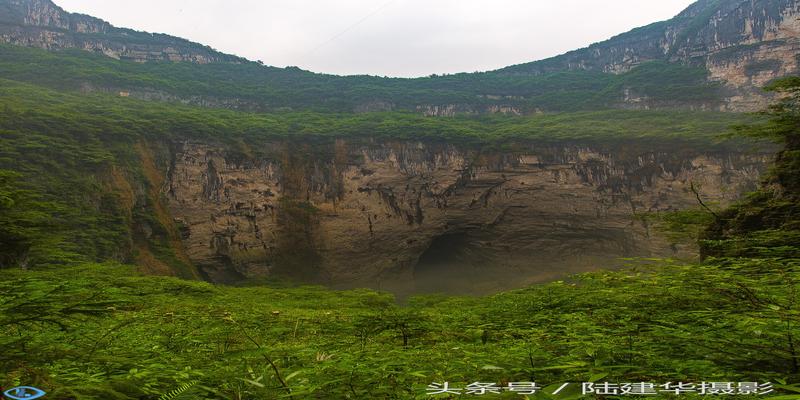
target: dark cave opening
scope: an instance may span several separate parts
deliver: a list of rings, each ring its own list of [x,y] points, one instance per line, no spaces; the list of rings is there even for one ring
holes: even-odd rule
[[[446,265],[452,264],[462,257],[468,245],[467,235],[464,233],[449,233],[434,238],[425,252],[421,255],[415,268],[415,274],[421,274],[430,273]]]
[[[420,256],[414,268],[414,292],[421,293],[474,294],[486,292],[486,285],[496,286],[502,284],[502,266],[496,262],[491,250],[484,246],[467,232],[455,232],[444,234],[433,239],[428,247]]]
[[[648,256],[646,252],[636,248],[627,232],[611,229],[590,229],[556,232],[538,231],[512,237],[499,235],[490,229],[474,229],[445,233],[434,238],[418,258],[413,270],[412,288],[405,287],[400,293],[423,294],[440,293],[458,295],[485,295],[524,287],[531,284],[567,278],[571,275],[599,269],[615,269],[626,264],[625,257]]]

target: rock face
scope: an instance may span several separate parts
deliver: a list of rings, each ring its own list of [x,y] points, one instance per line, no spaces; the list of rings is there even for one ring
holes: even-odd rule
[[[435,290],[474,293],[513,287],[569,274],[617,264],[620,257],[687,256],[691,250],[671,244],[638,214],[695,207],[698,202],[689,187],[693,181],[706,202],[731,203],[746,189],[754,187],[769,156],[693,149],[662,151],[656,146],[630,144],[614,146],[567,144],[527,144],[511,153],[429,142],[349,142],[340,139],[334,143],[278,142],[264,143],[261,157],[226,153],[221,147],[200,143],[178,144],[164,190],[171,211],[180,227],[187,254],[209,280],[225,282],[279,274],[340,287],[370,286],[402,293]]]
[[[139,62],[154,61],[182,61],[200,63],[223,62],[242,62],[240,58],[220,53],[208,47],[182,39],[162,34],[153,34],[114,27],[105,21],[85,15],[68,13],[49,0],[0,0],[0,41],[12,44],[49,49],[77,48],[89,51],[101,53],[113,58]]]
[[[760,89],[772,79],[800,72],[800,4],[795,0],[699,0],[673,19],[639,28],[606,41],[547,60],[513,66],[497,71],[506,74],[539,74],[568,70],[594,70],[612,73],[625,72],[647,61],[669,61],[704,67],[710,71],[709,80],[723,83],[728,90],[725,109],[736,111],[762,109],[768,100]]]

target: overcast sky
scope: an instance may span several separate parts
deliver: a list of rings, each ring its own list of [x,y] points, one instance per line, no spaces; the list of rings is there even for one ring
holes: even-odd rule
[[[280,67],[292,65],[317,72],[340,74],[363,74],[411,77],[445,73],[483,71],[545,58],[597,42],[639,26],[670,18],[686,8],[692,0],[393,0],[96,0],[54,0],[68,11],[89,14],[106,20],[117,26],[158,33],[166,33],[209,45],[219,50]]]

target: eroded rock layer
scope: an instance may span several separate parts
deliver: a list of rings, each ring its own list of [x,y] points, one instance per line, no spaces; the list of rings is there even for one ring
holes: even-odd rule
[[[719,150],[663,150],[657,145],[524,144],[509,152],[430,142],[372,142],[339,140],[328,143],[279,141],[264,143],[257,156],[226,152],[222,147],[192,142],[178,144],[164,189],[172,213],[179,225],[187,254],[209,280],[224,282],[279,275],[341,287],[368,286],[401,292],[446,290],[483,293],[615,264],[620,257],[688,256],[692,250],[669,243],[640,214],[697,207],[697,198],[690,188],[693,183],[706,203],[728,204],[744,191],[755,186],[769,156]]]
[[[113,58],[140,62],[157,61],[206,63],[217,62],[242,62],[241,58],[220,53],[208,47],[179,38],[163,34],[154,34],[115,27],[103,20],[82,14],[69,13],[49,0],[1,0],[0,5],[0,42],[49,49],[62,49],[77,48],[106,55]]]

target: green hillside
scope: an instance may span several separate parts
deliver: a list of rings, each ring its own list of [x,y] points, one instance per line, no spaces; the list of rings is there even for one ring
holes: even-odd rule
[[[2,185],[13,194],[12,201],[26,203],[24,214],[7,216],[15,243],[4,246],[0,265],[15,265],[20,262],[33,266],[89,261],[133,262],[151,252],[160,265],[185,277],[195,276],[188,261],[174,253],[176,234],[174,224],[162,207],[158,171],[167,169],[169,143],[195,139],[220,144],[243,157],[281,160],[281,155],[262,152],[264,140],[313,141],[321,151],[332,147],[334,139],[365,140],[420,140],[459,143],[477,148],[514,150],[518,143],[576,142],[606,146],[625,143],[628,147],[668,145],[672,150],[737,147],[739,142],[719,138],[730,126],[752,120],[750,116],[729,113],[607,110],[603,111],[547,114],[524,117],[480,117],[432,118],[410,113],[337,114],[308,112],[267,114],[203,108],[138,100],[103,94],[83,95],[73,92],[61,92],[29,84],[0,79],[0,168],[3,172]],[[131,199],[135,192],[147,192],[144,206]],[[152,230],[147,236],[141,229]]]
[[[618,108],[623,104],[625,90],[667,109],[719,104],[722,97],[720,85],[706,82],[707,71],[701,68],[658,62],[646,63],[625,74],[618,75],[587,71],[555,72],[537,76],[525,75],[517,76],[495,73],[460,74],[412,79],[354,76],[346,77],[316,74],[293,68],[280,69],[253,63],[217,63],[201,65],[189,63],[132,63],[78,50],[52,52],[0,44],[0,74],[3,78],[60,89],[105,91],[115,94],[122,91],[173,101],[194,101],[224,107],[235,107],[255,111],[311,110],[329,112],[351,112],[372,107],[382,110],[389,104],[396,110],[416,111],[416,106],[456,104],[477,113],[492,105],[514,107],[525,114],[537,111],[585,111]]]
[[[759,114],[717,112],[734,98],[757,102],[752,77],[779,76],[785,60],[748,58],[762,50],[790,48],[793,38],[755,44],[737,34],[745,20],[757,31],[780,16],[789,0],[738,2],[701,0],[674,19],[641,28],[564,56],[496,71],[410,79],[316,74],[296,68],[275,68],[225,55],[182,39],[115,28],[103,34],[45,24],[27,24],[34,3],[0,0],[0,25],[32,34],[59,32],[97,44],[180,45],[230,62],[131,62],[81,50],[46,50],[0,44],[0,391],[26,384],[47,391],[46,400],[459,399],[474,384],[537,382],[537,394],[506,391],[478,396],[487,399],[667,399],[728,398],[702,392],[702,382],[731,382],[734,393],[757,381],[761,393],[730,398],[800,400],[800,77],[780,79],[767,86],[776,104]],[[485,227],[524,213],[523,228],[542,223],[517,242],[560,230],[561,235],[536,246],[596,244],[601,252],[628,251],[627,229],[641,222],[643,242],[666,237],[675,255],[686,253],[675,244],[696,243],[695,260],[625,258],[621,269],[591,264],[592,272],[487,296],[422,295],[405,298],[367,289],[341,290],[310,285],[278,275],[289,268],[311,278],[309,216],[317,212],[310,189],[315,178],[343,194],[341,181],[353,177],[352,193],[375,195],[375,214],[398,207],[394,194],[379,192],[384,181],[409,190],[427,172],[391,175],[378,171],[377,190],[357,180],[376,173],[361,167],[370,150],[449,145],[476,159],[462,163],[435,160],[458,185],[471,173],[502,158],[513,159],[534,147],[561,146],[614,155],[606,165],[592,154],[585,174],[603,179],[625,169],[640,188],[655,175],[669,182],[652,193],[654,207],[639,207],[631,192],[591,192],[570,217],[551,222],[534,207],[512,205],[475,222],[464,217],[486,203],[509,168],[468,182],[479,189],[452,203],[479,205],[446,210],[462,226],[495,235]],[[250,198],[270,198],[262,216],[279,227],[265,234],[288,236],[276,262],[265,260],[257,278],[228,285],[205,282],[201,262],[222,253],[187,252],[190,228],[203,251],[216,245],[217,216],[256,220],[237,200],[226,203],[204,192],[217,173],[212,160],[193,163],[183,184],[204,194],[168,197],[186,143],[210,148],[234,169],[254,166],[253,182],[275,166],[280,196],[227,174]],[[560,177],[573,161],[541,162],[531,156],[519,165],[544,174],[525,180],[526,200],[570,215],[570,191],[587,181]],[[727,209],[705,201],[689,174],[720,181],[720,191],[758,175],[761,159],[738,169],[737,155],[774,150],[779,152],[758,188]],[[746,86],[710,81],[705,59],[717,45],[703,41],[721,31],[733,44],[727,51],[753,50],[725,67],[741,65]],[[669,384],[651,397],[581,392],[581,382]],[[363,251],[390,259],[398,238],[411,246],[407,232],[424,229],[401,214],[389,215],[399,228],[377,233],[388,246]],[[373,239],[373,213],[354,200],[345,206],[361,219],[363,236]],[[443,217],[441,227],[418,241],[422,260],[435,241],[455,231]],[[611,211],[621,203],[610,230],[601,223],[569,224]],[[462,393],[429,395],[431,386],[445,382]],[[330,230],[330,236],[351,234],[354,217]],[[328,180],[326,159],[348,171]],[[338,218],[344,207],[334,201],[324,211]],[[190,211],[180,215],[170,212],[171,198]],[[623,58],[636,68],[610,74]],[[674,48],[661,47],[665,32],[674,34]],[[395,258],[384,265],[403,270],[409,262]],[[683,204],[668,204],[672,190],[680,191]],[[551,199],[539,195],[569,180]],[[189,220],[195,213],[205,219],[200,229]],[[697,198],[696,208],[676,211]],[[424,184],[434,187],[442,180],[435,176]],[[345,263],[357,263],[343,250]],[[576,258],[593,256],[575,249]]]
[[[418,297],[399,307],[389,295],[365,291],[335,292],[319,288],[232,288],[168,278],[139,276],[126,267],[110,265],[84,265],[46,271],[3,270],[0,286],[3,334],[0,343],[0,368],[5,373],[0,385],[30,384],[47,390],[51,399],[154,399],[173,390],[183,391],[182,399],[372,398],[393,399],[426,398],[426,385],[447,380],[460,389],[473,382],[538,382],[550,393],[563,382],[656,382],[749,381],[770,382],[790,393],[799,391],[793,335],[800,317],[793,294],[800,281],[800,262],[774,259],[739,259],[688,265],[657,261],[625,271],[597,273],[484,298]],[[578,398],[580,385],[575,385],[558,399]],[[522,398],[512,393],[485,398]],[[542,394],[528,398],[551,398]]]
[[[680,118],[666,118],[664,113],[611,112],[519,118],[427,119],[414,115],[250,114],[221,110],[213,111],[106,96],[85,97],[2,80],[0,215],[4,266],[18,265],[24,253],[26,267],[0,269],[0,386],[28,384],[47,390],[49,399],[64,399],[427,398],[426,385],[446,381],[461,389],[473,382],[539,382],[546,390],[532,398],[578,398],[577,385],[557,397],[547,395],[563,382],[770,381],[780,398],[793,399],[800,390],[796,336],[800,319],[796,299],[800,276],[796,238],[797,213],[785,213],[782,224],[772,225],[769,218],[786,203],[797,204],[797,110],[795,97],[773,112],[773,119],[746,131],[780,138],[787,146],[760,194],[718,217],[733,222],[748,214],[747,230],[722,229],[727,237],[718,239],[715,223],[703,237],[709,245],[724,240],[740,243],[736,254],[717,251],[703,263],[690,265],[668,260],[631,260],[628,270],[586,274],[561,281],[481,298],[416,297],[399,306],[390,295],[364,290],[338,292],[320,288],[279,285],[235,288],[172,278],[143,276],[111,260],[128,261],[117,249],[142,245],[133,226],[142,218],[158,227],[157,204],[138,210],[124,210],[125,199],[103,177],[123,168],[147,185],[147,163],[135,149],[142,143],[158,139],[205,138],[236,144],[276,136],[394,135],[393,125],[413,124],[419,134],[449,138],[465,136],[484,144],[507,138],[506,131],[564,139],[575,138],[605,140],[657,137],[677,131],[672,143],[709,144],[714,134],[743,117],[727,114],[687,113]],[[181,258],[169,251],[170,229],[163,225],[144,246],[179,270]],[[766,229],[783,241],[751,243],[745,240]],[[485,398],[520,398],[511,392]]]
[[[742,129],[744,133],[781,140],[785,147],[761,191],[731,210],[706,217],[714,220],[702,240],[716,250],[701,264],[688,265],[668,260],[631,260],[628,270],[585,274],[561,281],[481,298],[416,297],[399,306],[390,295],[364,290],[338,292],[315,287],[265,286],[232,288],[170,278],[141,276],[125,265],[70,262],[60,266],[1,270],[0,300],[0,367],[3,386],[29,384],[45,389],[53,399],[110,399],[375,398],[398,399],[427,398],[427,385],[446,381],[461,389],[474,382],[537,382],[545,389],[527,398],[581,398],[577,383],[558,396],[548,395],[564,382],[768,382],[773,390],[762,398],[798,399],[800,375],[796,340],[800,318],[796,297],[800,282],[797,241],[798,214],[785,204],[797,204],[798,82],[790,81],[777,87],[795,94],[771,111],[771,120]],[[4,241],[33,224],[50,205],[33,202],[35,194],[10,187],[5,174],[0,192],[0,220],[19,227],[2,233]],[[721,241],[737,243],[734,254],[715,245]],[[773,241],[752,243],[768,229]],[[521,398],[508,391],[485,398]],[[98,162],[106,157],[92,156],[77,163]],[[679,397],[703,397],[695,391]],[[658,398],[676,397],[663,391]]]

